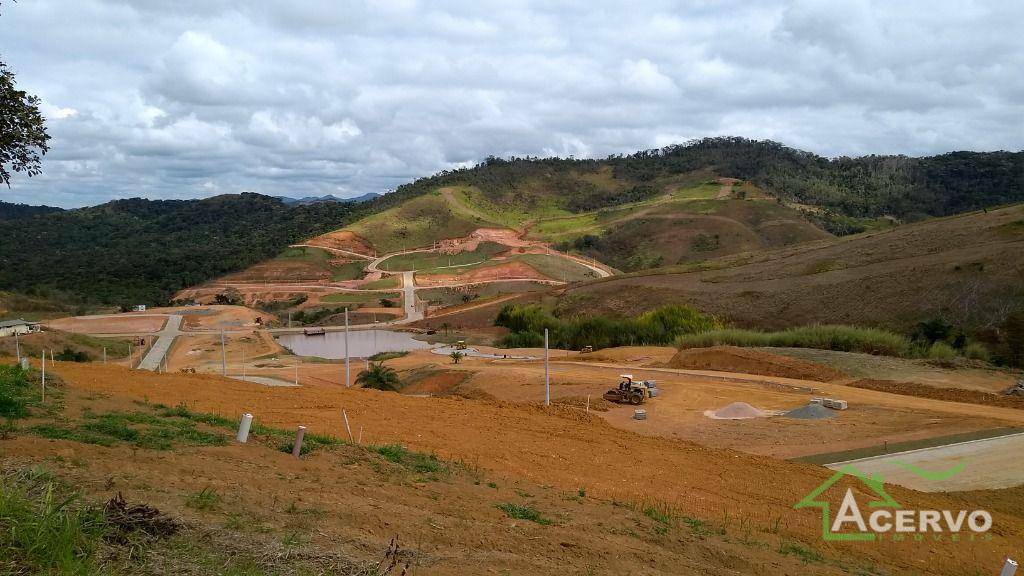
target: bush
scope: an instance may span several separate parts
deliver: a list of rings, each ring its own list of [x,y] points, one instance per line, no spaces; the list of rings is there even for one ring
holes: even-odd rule
[[[911,343],[909,339],[901,335],[883,330],[842,325],[813,325],[815,326],[797,327],[775,332],[762,332],[753,330],[731,329],[713,330],[705,332],[680,336],[675,343],[681,348],[694,348],[724,345],[747,347],[789,347],[808,348],[898,356],[908,356],[911,349]]]
[[[970,342],[964,347],[963,354],[966,358],[987,362],[991,361],[991,354],[986,346],[977,342]]]
[[[502,309],[495,321],[495,325],[508,328],[513,332],[499,341],[499,346],[520,348],[539,347],[543,345],[543,331],[548,328],[550,344],[555,347],[570,349],[579,349],[585,346],[591,346],[596,349],[628,345],[650,345],[669,344],[679,335],[697,333],[721,328],[720,322],[713,317],[684,306],[665,306],[643,314],[635,319],[616,319],[603,316],[563,320],[538,305],[521,306],[509,305]]]
[[[0,417],[11,419],[28,417],[29,412],[29,403],[34,400],[25,372],[19,366],[0,366]]]
[[[957,357],[956,349],[944,342],[936,342],[928,348],[927,355],[928,358],[934,360],[951,360]]]

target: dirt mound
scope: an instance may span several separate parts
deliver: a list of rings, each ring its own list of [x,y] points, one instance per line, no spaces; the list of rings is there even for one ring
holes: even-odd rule
[[[823,382],[827,382],[847,377],[842,372],[823,365],[808,361],[777,355],[754,349],[729,346],[715,346],[717,347],[680,350],[664,367],[746,373]]]
[[[1024,396],[994,394],[981,391],[958,388],[941,388],[913,382],[898,382],[885,380],[867,379],[861,379],[846,385],[853,387],[911,396],[947,401],[1009,408],[1024,409]]]
[[[726,419],[731,420],[761,418],[766,417],[771,415],[771,413],[761,410],[745,402],[735,402],[717,410],[710,410],[705,412],[704,415],[713,419]]]
[[[415,395],[421,395],[442,396],[456,393],[460,385],[467,380],[471,373],[462,371],[455,371],[439,369],[418,369],[402,375],[406,385],[401,389],[402,394]]]
[[[814,420],[830,418],[835,416],[836,412],[826,407],[819,403],[812,402],[804,406],[787,412],[783,414],[784,417],[797,419]]]
[[[341,230],[322,235],[309,240],[307,244],[311,245],[348,251],[369,256],[375,253],[374,249],[368,241],[350,231],[345,230]]]

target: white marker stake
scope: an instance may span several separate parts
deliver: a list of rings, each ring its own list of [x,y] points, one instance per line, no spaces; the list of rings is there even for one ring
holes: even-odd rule
[[[586,408],[586,412],[589,413],[590,403],[590,395],[588,395],[587,398]]]
[[[1015,576],[1018,567],[1018,563],[1013,560],[1008,558],[1005,562],[1004,566],[1001,571],[1000,576]]]
[[[295,441],[293,445],[292,455],[296,458],[300,458],[301,454],[301,449],[304,436],[306,430],[306,426],[299,426],[296,434]]]
[[[253,417],[249,412],[242,415],[236,438],[239,443],[246,443],[248,435],[250,430]]]
[[[351,382],[350,377],[350,360],[349,337],[349,324],[348,309],[346,306],[344,315],[345,321],[344,346],[345,348],[345,386],[349,387]]]
[[[544,336],[545,360],[545,405],[550,406],[550,384],[549,361],[549,350],[548,329],[545,327]]]
[[[350,441],[354,442],[354,441],[346,411],[343,408],[343,415],[346,428],[348,434],[350,438]]]
[[[41,379],[42,397],[42,401],[45,402],[45,395],[46,373],[46,367],[45,365],[46,353],[44,349],[42,353],[41,370]]]
[[[105,365],[107,362],[107,348],[105,347],[103,347],[103,364]]]
[[[222,375],[226,377],[227,375],[226,348],[225,343],[225,335],[222,329],[221,335],[222,357]]]
[[[298,373],[298,364],[294,364],[294,382],[295,386],[299,386]]]
[[[360,426],[358,439],[357,444],[362,444],[363,428],[364,427]]]

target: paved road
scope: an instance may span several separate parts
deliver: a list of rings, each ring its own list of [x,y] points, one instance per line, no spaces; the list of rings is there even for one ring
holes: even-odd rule
[[[184,317],[180,315],[170,315],[163,329],[157,333],[158,338],[149,351],[139,364],[138,368],[152,371],[156,371],[159,367],[174,341],[176,337],[182,334],[180,328]]]
[[[1006,488],[1024,484],[1024,459],[1019,458],[1024,448],[1024,434],[1014,434],[988,439],[977,440],[829,464],[828,468],[835,470],[848,466],[856,468],[859,472],[874,475],[881,475],[886,483],[895,484],[926,492],[936,492]],[[932,478],[922,478],[921,471],[928,473],[949,472]]]
[[[405,317],[404,323],[409,323],[424,319],[424,314],[420,306],[417,305],[417,301],[415,293],[416,290],[414,276],[415,272],[411,271],[402,272],[403,278],[403,282]]]

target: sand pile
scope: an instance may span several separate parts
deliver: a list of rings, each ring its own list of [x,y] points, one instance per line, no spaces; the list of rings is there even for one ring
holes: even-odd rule
[[[784,413],[783,416],[788,418],[812,420],[830,418],[836,415],[835,411],[826,407],[819,403],[812,402],[804,406]]]
[[[731,420],[761,418],[772,415],[772,413],[761,410],[745,402],[735,402],[717,410],[710,410],[703,412],[706,417],[714,419],[726,419]]]
[[[664,367],[745,373],[824,382],[831,381],[846,377],[843,373],[827,366],[808,361],[770,353],[756,349],[727,346],[679,350]]]

